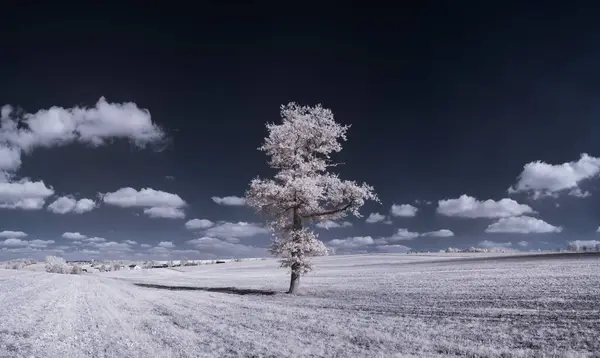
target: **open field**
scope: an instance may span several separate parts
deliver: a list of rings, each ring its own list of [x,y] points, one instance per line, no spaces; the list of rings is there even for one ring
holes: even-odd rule
[[[239,262],[191,267],[114,272],[78,276],[0,269],[0,357],[362,357],[459,356],[482,357],[586,357],[600,351],[600,256],[596,254],[566,254],[535,256],[503,255],[399,255],[333,256],[317,260],[317,271],[302,279],[301,294],[295,297],[284,294],[288,284],[286,270],[278,269],[275,260]]]

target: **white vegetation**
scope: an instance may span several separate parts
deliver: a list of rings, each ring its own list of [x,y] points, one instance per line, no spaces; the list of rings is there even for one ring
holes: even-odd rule
[[[38,261],[34,259],[19,259],[17,260],[11,260],[4,263],[4,267],[5,269],[9,269],[20,270],[32,265],[35,265]]]
[[[339,164],[331,161],[330,154],[342,151],[341,141],[346,141],[346,132],[350,126],[337,123],[334,119],[332,111],[319,105],[314,107],[300,106],[292,102],[281,106],[282,123],[278,124],[267,124],[269,135],[258,149],[265,152],[270,158],[268,163],[271,168],[279,170],[272,180],[257,178],[251,181],[250,187],[246,193],[246,203],[261,213],[271,218],[269,225],[275,232],[270,251],[274,255],[281,257],[281,265],[291,269],[291,275],[289,293],[296,293],[300,276],[313,269],[309,257],[327,255],[327,248],[307,225],[312,222],[322,222],[339,220],[350,214],[360,217],[359,208],[368,200],[379,201],[372,187],[365,183],[359,184],[354,181],[343,180],[327,170]]]
[[[567,249],[568,251],[579,252],[577,251],[588,252],[600,252],[600,242],[596,240],[592,240],[584,241],[577,240],[575,241],[569,242]]]
[[[77,265],[71,265],[66,262],[63,257],[51,256],[47,256],[45,260],[46,265],[45,268],[46,272],[50,273],[71,274],[82,274],[82,268]]]

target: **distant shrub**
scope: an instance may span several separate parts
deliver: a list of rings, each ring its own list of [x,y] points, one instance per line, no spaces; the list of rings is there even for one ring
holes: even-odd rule
[[[71,269],[71,274],[81,274],[83,273],[83,269],[79,266],[80,265],[74,264]]]
[[[240,258],[237,258],[233,261],[236,262],[241,262],[244,260]]]
[[[66,263],[66,261],[61,257],[51,256],[47,256],[45,260],[45,268],[46,272],[51,273],[69,274],[72,270],[72,267]]]

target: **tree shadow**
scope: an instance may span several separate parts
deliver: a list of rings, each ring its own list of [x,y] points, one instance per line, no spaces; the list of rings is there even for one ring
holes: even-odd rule
[[[180,286],[172,286],[152,284],[138,283],[134,283],[134,285],[147,288],[161,289],[177,291],[179,290],[184,291],[200,291],[221,293],[239,295],[259,295],[266,296],[275,295],[277,292],[269,290],[249,289],[243,289],[232,287],[202,287]]]

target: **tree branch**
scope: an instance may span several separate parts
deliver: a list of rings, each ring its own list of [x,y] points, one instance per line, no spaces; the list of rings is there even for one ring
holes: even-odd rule
[[[352,201],[341,207],[319,213],[308,215],[300,216],[303,218],[313,218],[321,216],[337,214],[338,213],[346,210],[351,207],[354,203],[353,201]]]

